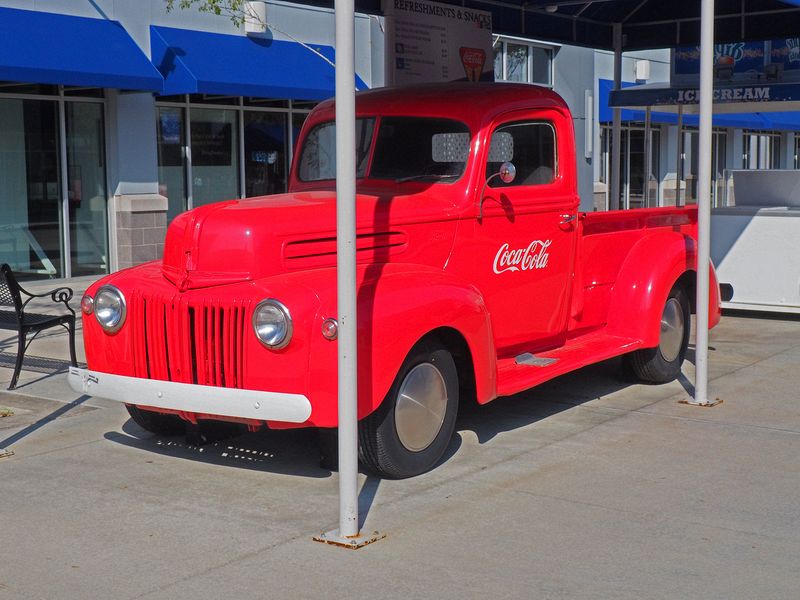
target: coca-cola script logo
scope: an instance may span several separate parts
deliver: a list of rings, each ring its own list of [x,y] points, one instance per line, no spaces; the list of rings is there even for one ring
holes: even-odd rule
[[[546,268],[549,257],[548,249],[552,242],[551,240],[542,241],[540,240],[534,240],[525,248],[511,249],[508,243],[503,244],[499,249],[494,260],[493,269],[496,274],[500,274],[506,272],[523,271]]]

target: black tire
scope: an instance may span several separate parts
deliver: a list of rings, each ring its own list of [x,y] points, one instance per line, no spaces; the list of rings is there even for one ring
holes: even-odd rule
[[[129,415],[135,423],[147,431],[161,435],[175,435],[184,434],[186,430],[186,422],[176,415],[160,413],[142,409],[134,405],[126,405]]]
[[[444,454],[453,436],[459,402],[459,388],[457,368],[449,351],[437,342],[421,342],[413,348],[401,367],[388,393],[378,410],[359,422],[359,457],[363,466],[382,477],[397,479],[412,477],[428,471],[438,463]],[[439,410],[422,410],[420,402],[401,401],[398,409],[401,390],[414,389],[415,384],[419,390],[426,389],[434,399],[432,406],[440,406]],[[420,427],[412,427],[419,415],[433,416],[430,420],[423,420]]]
[[[676,284],[669,293],[662,312],[659,346],[654,348],[642,349],[626,355],[626,367],[640,380],[647,383],[665,383],[676,379],[680,373],[682,364],[685,358],[688,346],[691,321],[690,305],[688,297],[684,289],[680,284]],[[681,320],[678,326],[676,319]]]

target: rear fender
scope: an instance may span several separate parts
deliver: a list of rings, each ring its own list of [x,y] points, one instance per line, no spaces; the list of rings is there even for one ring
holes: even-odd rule
[[[663,231],[654,233],[640,240],[632,247],[619,272],[614,288],[608,316],[608,333],[642,341],[645,348],[658,346],[660,331],[660,322],[664,304],[671,289],[681,276],[696,269],[696,240],[677,231]]]

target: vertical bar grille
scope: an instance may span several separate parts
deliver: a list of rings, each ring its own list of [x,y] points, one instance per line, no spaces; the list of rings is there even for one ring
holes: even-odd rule
[[[231,388],[243,388],[245,323],[248,303],[240,301],[224,304],[216,300],[205,300],[191,303],[181,296],[163,297],[134,293],[131,298],[129,312],[133,333],[134,367],[138,377]]]

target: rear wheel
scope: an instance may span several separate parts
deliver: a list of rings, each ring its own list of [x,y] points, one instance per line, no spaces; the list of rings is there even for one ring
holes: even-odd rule
[[[126,405],[129,414],[134,422],[147,431],[157,434],[164,435],[177,435],[185,433],[186,429],[186,422],[176,415],[156,412],[142,409],[134,405]]]
[[[663,308],[660,327],[659,345],[655,348],[650,348],[636,351],[626,356],[627,364],[638,379],[651,383],[663,383],[674,380],[678,376],[687,351],[690,331],[690,308],[688,296],[681,285],[677,284],[671,290]]]
[[[389,392],[378,410],[359,423],[359,453],[362,464],[379,475],[390,478],[407,478],[423,473],[434,467],[444,454],[454,432],[459,399],[459,389],[456,365],[449,351],[440,344],[433,342],[423,342],[414,347],[403,364]]]

